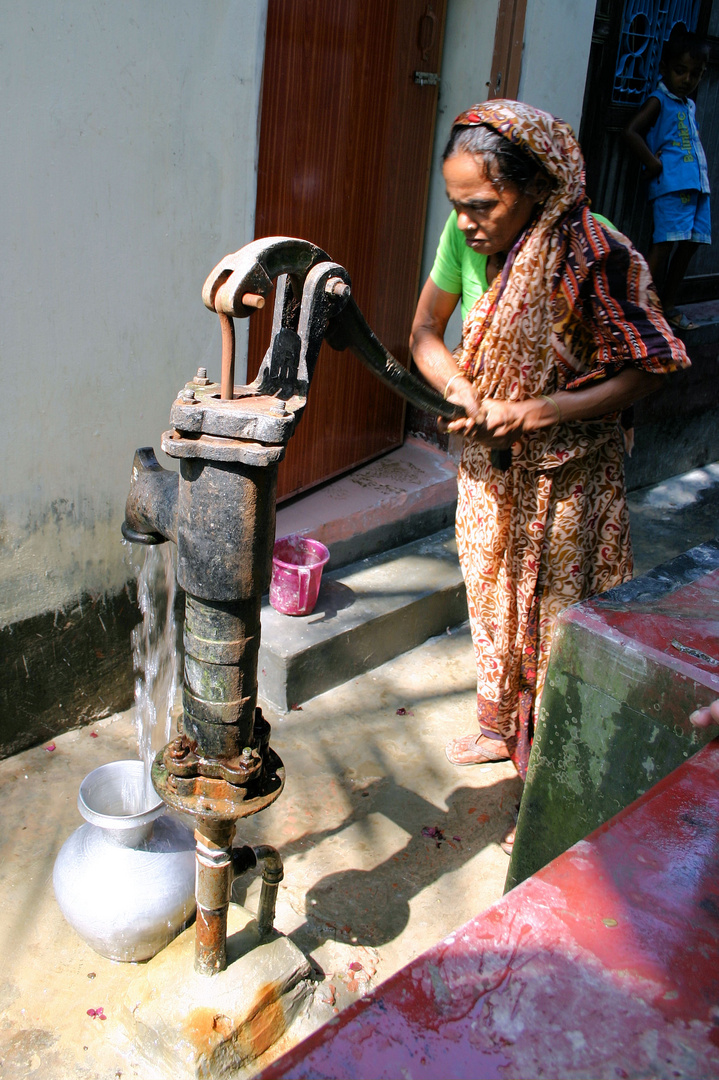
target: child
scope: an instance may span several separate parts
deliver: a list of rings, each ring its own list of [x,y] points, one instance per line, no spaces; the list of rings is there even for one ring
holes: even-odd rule
[[[662,78],[657,88],[626,128],[624,138],[644,166],[644,172],[649,184],[648,196],[653,205],[654,234],[647,261],[655,282],[661,282],[660,295],[668,322],[682,329],[692,329],[695,325],[675,306],[679,288],[698,244],[711,244],[709,188],[706,160],[695,121],[695,104],[689,97],[696,89],[705,71],[709,51],[707,44],[678,24],[664,47],[660,71]],[[670,258],[675,242],[676,249]]]

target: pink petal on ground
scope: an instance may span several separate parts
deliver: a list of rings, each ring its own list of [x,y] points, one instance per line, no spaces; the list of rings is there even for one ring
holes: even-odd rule
[[[95,731],[91,731],[93,732],[90,732],[90,737],[95,738],[99,737],[98,736],[98,735]]]
[[[49,744],[45,747],[46,751],[51,752],[55,750],[56,749],[56,745],[53,741],[53,743]]]
[[[354,972],[363,970],[362,964],[356,961],[349,964],[349,970]]]
[[[94,1018],[96,1015],[96,1010],[92,1008],[87,1010],[87,1015]]]

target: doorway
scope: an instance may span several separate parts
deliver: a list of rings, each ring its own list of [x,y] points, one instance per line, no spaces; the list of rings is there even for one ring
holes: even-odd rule
[[[302,237],[319,245],[351,274],[354,298],[377,336],[403,365],[409,366],[408,338],[417,297],[438,89],[446,0],[269,0],[260,133],[255,237],[281,235]],[[305,414],[280,468],[277,497],[286,499],[402,444],[404,433],[404,401],[387,389],[348,352],[338,354],[323,344],[315,371]],[[247,379],[254,378],[270,338],[271,311],[266,309],[251,318]]]

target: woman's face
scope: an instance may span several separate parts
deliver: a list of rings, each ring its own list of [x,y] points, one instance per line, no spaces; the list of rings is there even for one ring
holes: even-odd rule
[[[457,213],[458,226],[465,236],[466,242],[473,250],[485,255],[506,254],[529,221],[539,200],[538,192],[530,186],[531,193],[522,193],[516,185],[507,181],[501,188],[494,185],[487,174],[483,160],[467,152],[461,152],[444,161],[443,170],[447,195]]]

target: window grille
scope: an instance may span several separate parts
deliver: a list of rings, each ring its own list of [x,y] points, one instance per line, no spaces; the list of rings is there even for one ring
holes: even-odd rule
[[[695,31],[699,14],[700,0],[625,0],[620,38],[612,92],[613,103],[639,106],[655,87],[658,81],[662,48],[676,23],[683,23],[689,31]]]

